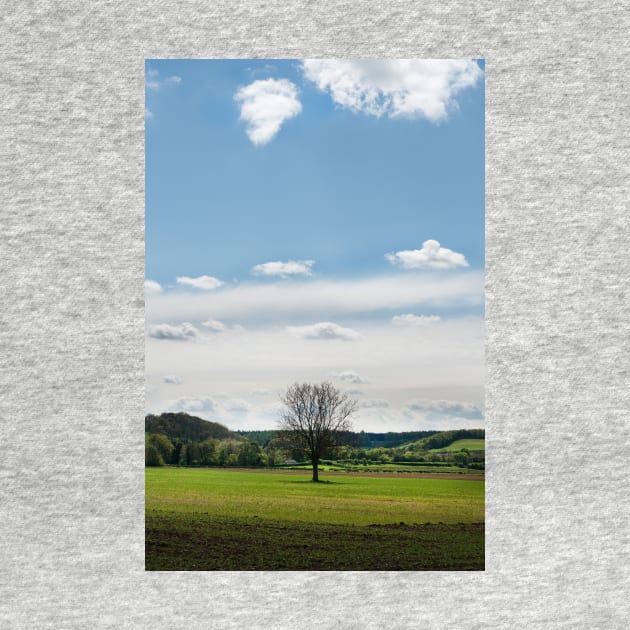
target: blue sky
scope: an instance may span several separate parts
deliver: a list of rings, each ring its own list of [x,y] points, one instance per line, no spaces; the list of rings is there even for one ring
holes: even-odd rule
[[[240,428],[273,428],[278,392],[295,380],[332,380],[355,391],[364,403],[356,423],[367,430],[408,430],[438,426],[480,426],[483,397],[484,131],[484,62],[471,60],[438,61],[146,60],[146,122],[147,409],[181,409]],[[412,377],[414,358],[409,345],[441,337],[461,344],[429,370],[426,356],[418,361],[418,377]]]

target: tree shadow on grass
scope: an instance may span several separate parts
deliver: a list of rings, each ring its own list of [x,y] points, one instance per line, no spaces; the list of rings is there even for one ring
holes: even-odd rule
[[[314,482],[310,479],[308,480],[288,480],[284,483],[293,484],[302,484],[321,485],[325,485],[329,484],[334,485],[338,485],[341,483],[337,481],[325,480],[319,480],[318,482]]]

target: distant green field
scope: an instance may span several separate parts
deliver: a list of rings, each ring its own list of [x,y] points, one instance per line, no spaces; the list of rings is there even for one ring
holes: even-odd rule
[[[325,483],[313,484],[308,474],[256,472],[217,469],[147,468],[146,473],[146,568],[150,570],[258,570],[289,569],[364,570],[483,569],[484,482],[479,480],[376,477],[322,474]]]
[[[337,461],[337,463],[320,465],[318,470],[326,472],[334,471],[343,472],[358,472],[365,473],[374,472],[427,473],[434,474],[443,473],[463,475],[467,473],[478,474],[481,472],[477,469],[471,469],[450,465],[446,462],[432,463],[421,462],[407,463],[402,462],[398,463],[377,463],[362,465],[364,464],[345,464]],[[281,467],[284,470],[302,470],[307,471],[312,470],[310,463],[306,463]]]
[[[433,449],[428,452],[451,451],[459,451],[465,448],[470,451],[477,450],[485,450],[485,439],[462,439],[458,440],[447,446],[439,449]]]

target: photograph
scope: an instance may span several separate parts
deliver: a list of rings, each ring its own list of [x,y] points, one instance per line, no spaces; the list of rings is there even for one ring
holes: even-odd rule
[[[145,571],[484,571],[485,567],[485,64],[483,59],[145,59]]]

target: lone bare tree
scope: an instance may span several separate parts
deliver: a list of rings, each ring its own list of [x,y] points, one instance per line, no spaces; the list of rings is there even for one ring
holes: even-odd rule
[[[357,409],[357,403],[350,399],[347,394],[341,392],[328,381],[320,384],[302,383],[293,383],[281,397],[286,409],[280,422],[280,437],[285,447],[304,454],[309,457],[312,463],[312,482],[318,482],[318,467],[320,459],[328,452],[340,445],[344,435],[352,429],[351,416]]]

